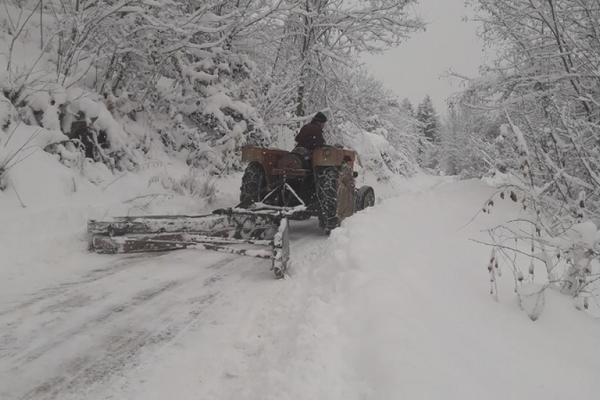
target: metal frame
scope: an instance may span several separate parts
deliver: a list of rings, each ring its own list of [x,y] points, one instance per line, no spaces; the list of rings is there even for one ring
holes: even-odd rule
[[[264,206],[251,209],[230,208],[217,210],[209,215],[190,216],[186,215],[129,217],[117,217],[109,221],[98,221],[92,220],[88,222],[88,235],[89,249],[98,253],[107,254],[167,251],[186,249],[201,249],[271,260],[271,269],[277,278],[283,278],[287,269],[290,254],[289,245],[289,224],[288,219],[302,208],[287,209]],[[241,245],[252,247],[242,249]]]

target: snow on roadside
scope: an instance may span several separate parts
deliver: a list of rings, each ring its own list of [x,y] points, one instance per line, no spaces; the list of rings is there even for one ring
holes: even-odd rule
[[[510,273],[505,272],[498,305],[488,295],[486,262],[490,249],[467,240],[481,237],[480,230],[518,211],[508,202],[497,206],[492,215],[481,215],[470,225],[461,229],[492,191],[477,181],[467,181],[443,186],[420,195],[403,197],[384,203],[378,210],[370,210],[372,216],[362,215],[349,222],[337,240],[338,252],[346,256],[339,266],[351,271],[343,284],[348,297],[344,308],[354,313],[344,315],[341,322],[349,336],[359,339],[345,352],[353,358],[349,363],[359,366],[356,374],[369,382],[368,398],[560,398],[571,396],[593,399],[600,390],[594,371],[600,370],[600,351],[597,346],[600,325],[587,315],[577,312],[567,298],[555,293],[550,294],[545,312],[537,323],[531,323],[515,304]],[[393,219],[385,224],[373,224],[380,217]]]
[[[508,270],[503,279],[499,304],[489,296],[486,263],[490,249],[468,240],[482,236],[480,230],[518,211],[511,204],[498,205],[492,215],[481,215],[471,225],[464,226],[492,192],[491,188],[477,181],[443,182],[438,178],[421,177],[403,195],[388,200],[349,219],[325,242],[305,254],[299,254],[284,294],[287,300],[271,311],[275,325],[267,336],[270,340],[258,362],[264,372],[253,376],[243,399],[378,399],[399,398],[422,399],[485,399],[595,398],[600,390],[595,374],[600,368],[600,350],[597,345],[600,329],[598,321],[576,310],[565,296],[552,292],[548,295],[546,311],[535,324],[517,307]]]
[[[13,294],[26,292],[59,280],[76,270],[93,267],[99,258],[87,252],[86,226],[88,219],[99,219],[120,215],[200,213],[217,206],[232,205],[240,176],[234,175],[219,179],[218,183],[212,178],[192,170],[183,162],[160,153],[134,171],[112,173],[103,164],[84,159],[80,167],[68,167],[59,162],[59,156],[42,151],[45,146],[65,138],[60,133],[20,124],[5,147],[0,148],[0,161],[11,155],[25,143],[25,149],[16,156],[14,165],[7,171],[4,181],[6,188],[0,192],[0,254],[0,281],[9,282],[0,294],[0,301],[11,298]],[[202,191],[204,183],[210,192],[212,204],[200,193],[192,193],[198,186]]]

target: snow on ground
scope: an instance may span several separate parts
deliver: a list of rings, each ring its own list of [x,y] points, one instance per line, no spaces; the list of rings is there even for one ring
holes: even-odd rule
[[[364,385],[355,388],[365,398],[480,399],[538,399],[575,397],[589,399],[596,398],[600,390],[595,374],[600,368],[600,352],[596,346],[600,328],[598,321],[576,311],[570,302],[556,293],[551,293],[545,312],[539,321],[532,323],[517,309],[510,273],[506,272],[501,286],[500,303],[492,302],[486,289],[488,249],[468,241],[468,237],[477,237],[482,227],[499,220],[514,211],[508,203],[503,204],[490,216],[482,216],[471,225],[461,229],[492,191],[478,181],[467,181],[443,185],[416,195],[409,194],[389,201],[353,219],[332,237],[335,263],[340,270],[337,276],[339,328],[345,338],[341,347],[345,365],[352,365],[352,376]]]
[[[159,255],[107,256],[85,254],[84,219],[98,212],[104,199],[100,193],[76,209],[2,211],[2,222],[8,221],[12,236],[2,232],[0,251],[13,261],[0,267],[0,399],[8,399],[339,399],[539,399],[564,398],[595,399],[600,390],[596,375],[600,368],[600,322],[579,311],[563,296],[549,293],[546,310],[535,323],[517,307],[508,270],[504,275],[498,303],[489,296],[487,261],[490,250],[467,239],[481,236],[480,229],[515,212],[508,202],[499,204],[491,215],[483,215],[464,227],[493,190],[482,183],[424,176],[396,182],[396,197],[390,192],[376,206],[349,219],[329,237],[321,235],[314,221],[292,223],[292,266],[287,280],[273,280],[265,261],[191,250]],[[111,186],[122,191],[135,191],[126,176]],[[224,191],[233,192],[237,182],[233,178]]]
[[[48,154],[38,147],[22,157],[22,161],[8,171],[6,179],[7,188],[0,192],[0,279],[4,285],[0,291],[0,304],[8,300],[12,294],[34,289],[62,279],[81,270],[83,264],[93,263],[101,258],[86,253],[86,224],[88,219],[104,219],[109,216],[150,214],[201,213],[216,205],[207,203],[207,199],[199,194],[195,197],[188,188],[201,187],[204,182],[212,183],[216,178],[193,175],[193,170],[177,159],[160,154],[139,167],[136,171],[113,174],[102,164],[85,160],[81,167],[69,168],[58,162],[58,155]],[[239,186],[239,175],[220,178],[214,194],[214,203],[221,205],[232,205],[236,199],[235,193]],[[28,137],[28,126],[22,124],[13,137]],[[49,131],[40,128],[43,137]]]

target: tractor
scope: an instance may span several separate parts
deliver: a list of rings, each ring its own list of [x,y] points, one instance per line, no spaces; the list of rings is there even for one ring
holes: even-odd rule
[[[311,151],[298,147],[290,152],[277,149],[269,149],[251,146],[242,149],[242,160],[248,163],[243,176],[240,192],[240,207],[247,208],[259,203],[266,205],[287,208],[304,206],[304,210],[295,214],[296,219],[306,219],[314,216],[318,217],[321,228],[327,233],[339,226],[342,220],[361,210],[374,205],[375,197],[373,188],[369,186],[356,187],[355,182],[357,174],[354,170],[354,165],[357,160],[356,151],[330,146],[324,146]]]

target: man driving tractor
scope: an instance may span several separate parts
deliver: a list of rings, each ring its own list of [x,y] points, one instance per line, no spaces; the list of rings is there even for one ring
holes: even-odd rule
[[[318,112],[309,123],[303,126],[297,135],[295,139],[298,147],[302,147],[309,151],[311,151],[326,144],[323,135],[323,131],[327,118],[322,112]]]

